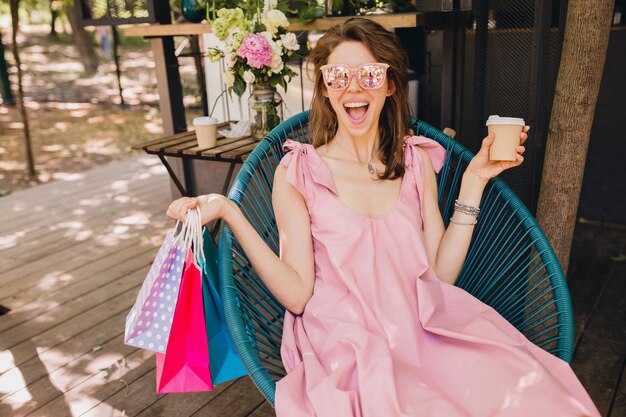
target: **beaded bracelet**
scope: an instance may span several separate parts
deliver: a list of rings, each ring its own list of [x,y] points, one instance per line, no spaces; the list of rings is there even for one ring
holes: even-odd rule
[[[464,214],[470,215],[475,217],[479,217],[478,216],[480,212],[480,208],[468,205],[462,203],[457,200],[455,200],[454,206],[454,210]]]
[[[477,219],[475,219],[471,222],[460,222],[456,221],[451,218],[450,217],[450,222],[454,224],[461,225],[473,225],[477,224]]]

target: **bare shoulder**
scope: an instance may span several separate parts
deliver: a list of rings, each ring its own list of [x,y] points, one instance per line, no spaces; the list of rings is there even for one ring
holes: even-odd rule
[[[273,182],[272,194],[277,194],[281,191],[285,189],[291,188],[295,188],[288,183],[286,179],[287,175],[287,168],[284,164],[279,164],[275,170]]]
[[[272,202],[275,207],[279,205],[287,207],[292,207],[301,202],[304,207],[305,204],[305,196],[306,192],[303,184],[293,184],[287,180],[287,167],[280,163],[275,170],[272,189]]]

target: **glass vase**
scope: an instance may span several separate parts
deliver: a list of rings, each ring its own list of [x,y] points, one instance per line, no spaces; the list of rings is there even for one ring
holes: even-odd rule
[[[252,137],[259,140],[266,136],[269,132],[281,122],[283,118],[282,98],[275,88],[267,84],[252,84],[252,92],[248,100],[250,128]]]

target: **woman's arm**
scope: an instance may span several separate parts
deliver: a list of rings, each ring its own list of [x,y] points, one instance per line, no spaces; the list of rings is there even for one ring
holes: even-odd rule
[[[465,261],[475,226],[471,224],[476,220],[474,216],[455,211],[452,217],[453,221],[446,230],[438,207],[437,198],[437,185],[435,173],[429,155],[423,150],[418,148],[424,161],[425,194],[424,201],[424,229],[428,259],[441,280],[450,284],[454,284]],[[517,148],[517,161],[490,161],[488,156],[490,147],[494,139],[493,135],[489,135],[483,142],[480,150],[470,163],[463,175],[458,198],[459,202],[475,207],[479,207],[483,192],[489,180],[509,168],[520,165],[523,161],[523,154],[525,149],[522,145]],[[527,139],[528,126],[526,126],[520,136],[520,144]]]
[[[285,180],[286,167],[279,165],[275,173],[272,200],[277,223],[280,241],[280,257],[276,256],[250,223],[236,204],[220,194],[212,194],[189,199],[182,198],[172,203],[168,212],[171,217],[184,219],[187,209],[192,208],[199,204],[202,214],[202,225],[220,217],[227,222],[261,280],[282,305],[295,314],[301,314],[313,291],[314,275],[314,264],[309,215],[303,197],[298,190]]]

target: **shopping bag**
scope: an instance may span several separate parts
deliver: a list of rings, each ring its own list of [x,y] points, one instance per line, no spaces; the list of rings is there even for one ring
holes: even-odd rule
[[[193,250],[188,250],[177,303],[169,339],[165,353],[156,353],[156,381],[158,394],[166,393],[212,391],[213,387],[209,365],[209,354],[203,305],[202,283],[201,270],[194,262]]]
[[[217,248],[209,233],[205,230],[203,238],[205,261],[203,272],[203,288],[204,309],[206,320],[206,330],[210,360],[210,369],[213,383],[217,384],[248,374],[235,348],[227,328],[218,285]]]
[[[167,233],[164,241],[151,267],[138,295],[135,303],[126,318],[124,343],[129,345],[158,352],[164,353],[170,333],[171,321],[175,310],[185,257],[185,248],[176,232],[179,223],[177,222],[175,227]]]

